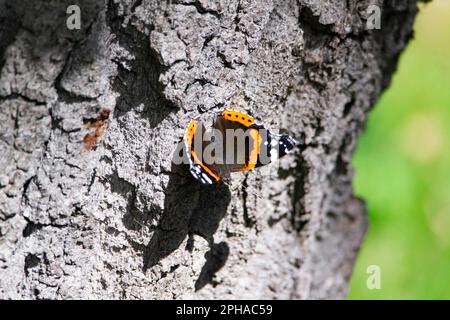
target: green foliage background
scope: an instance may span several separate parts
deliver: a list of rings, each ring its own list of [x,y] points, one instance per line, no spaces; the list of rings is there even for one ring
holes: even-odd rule
[[[435,0],[422,6],[416,21],[414,38],[401,57],[399,66],[392,83],[370,115],[366,131],[360,139],[353,163],[356,170],[354,186],[357,194],[367,201],[370,223],[370,227],[357,261],[351,283],[348,299],[450,299],[450,0]],[[381,271],[381,290],[369,290],[366,285],[368,276],[367,267],[371,265],[378,265]]]

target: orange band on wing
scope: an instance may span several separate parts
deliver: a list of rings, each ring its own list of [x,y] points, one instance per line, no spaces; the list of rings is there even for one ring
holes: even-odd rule
[[[249,133],[251,138],[253,139],[254,143],[253,149],[250,151],[249,158],[248,162],[245,167],[244,170],[250,170],[254,169],[257,163],[258,157],[260,153],[260,147],[262,140],[262,138],[257,129],[250,129]]]
[[[191,150],[191,154],[193,158],[195,163],[199,164],[205,171],[217,181],[221,180],[220,179],[220,176],[215,173],[200,161],[199,160],[194,150]]]
[[[188,126],[185,137],[187,143],[190,147],[190,152],[194,160],[194,162],[201,166],[205,171],[217,181],[219,181],[220,180],[220,176],[215,173],[200,161],[194,150],[192,148],[193,139],[197,126],[197,121],[195,120],[191,120]]]
[[[247,127],[253,124],[254,122],[254,118],[243,113],[238,111],[228,110],[224,110],[222,114],[222,115],[226,120],[235,121]]]
[[[191,146],[195,132],[197,124],[197,121],[195,120],[191,120],[186,131],[185,138],[186,141],[189,146]]]

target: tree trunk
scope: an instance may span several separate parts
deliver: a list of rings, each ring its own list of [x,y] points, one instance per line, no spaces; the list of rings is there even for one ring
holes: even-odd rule
[[[345,298],[354,261],[368,224],[364,203],[353,195],[351,157],[368,112],[392,77],[400,53],[411,36],[416,9],[416,1],[226,0],[145,0],[77,1],[81,11],[81,30],[67,28],[69,2],[39,0],[25,1],[0,1],[0,298],[69,298],[214,298],[271,298],[286,299]],[[233,103],[269,128],[289,132],[298,142],[295,152],[264,168],[233,176],[231,185],[202,186],[186,170],[172,167],[172,156],[191,117],[207,117]],[[381,30],[368,30],[368,8],[372,3],[381,7]]]

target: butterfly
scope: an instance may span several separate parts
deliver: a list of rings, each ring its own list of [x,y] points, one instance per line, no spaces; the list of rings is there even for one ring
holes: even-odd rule
[[[216,118],[211,128],[207,130],[201,121],[192,119],[187,127],[184,138],[185,148],[189,162],[189,169],[194,178],[205,184],[213,184],[222,180],[228,180],[231,173],[249,171],[277,160],[293,150],[296,142],[292,137],[286,134],[274,134],[261,125],[255,123],[254,118],[241,112],[233,110],[225,110],[216,114]]]

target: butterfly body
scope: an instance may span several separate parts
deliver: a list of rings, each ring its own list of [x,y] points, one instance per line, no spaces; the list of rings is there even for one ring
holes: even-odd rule
[[[280,135],[272,133],[263,126],[255,123],[254,118],[241,112],[232,110],[224,110],[218,114],[210,130],[206,130],[202,123],[194,119],[189,124],[184,139],[190,167],[190,172],[196,179],[205,184],[212,184],[229,177],[230,173],[248,171],[270,163],[290,152],[295,146],[295,140],[286,134]]]

